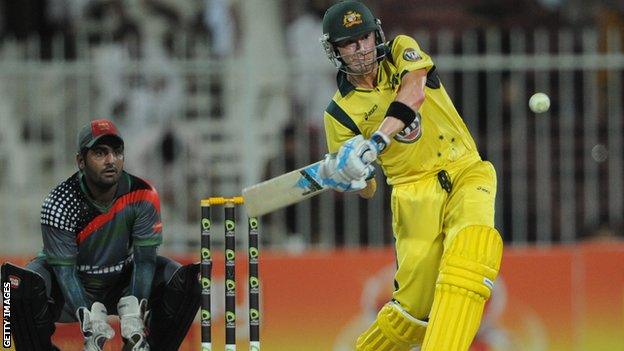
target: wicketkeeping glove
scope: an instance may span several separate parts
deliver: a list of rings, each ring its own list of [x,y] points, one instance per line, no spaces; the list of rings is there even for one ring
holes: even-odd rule
[[[120,299],[118,303],[118,312],[120,319],[120,324],[121,334],[124,341],[124,346],[122,351],[149,351],[150,349],[149,345],[146,340],[145,323],[147,319],[147,300],[143,299],[139,302],[135,296],[127,296]]]
[[[107,340],[112,339],[115,334],[113,329],[107,322],[107,311],[104,305],[99,302],[94,302],[90,310],[85,307],[81,307],[76,311],[76,315],[79,321],[80,327],[84,337],[84,351],[102,351]]]

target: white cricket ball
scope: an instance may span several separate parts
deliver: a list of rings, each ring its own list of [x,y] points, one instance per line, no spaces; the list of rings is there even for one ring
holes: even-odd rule
[[[544,93],[539,92],[532,95],[529,100],[529,106],[531,110],[535,113],[541,113],[545,112],[549,109],[550,105],[550,100],[549,96]]]

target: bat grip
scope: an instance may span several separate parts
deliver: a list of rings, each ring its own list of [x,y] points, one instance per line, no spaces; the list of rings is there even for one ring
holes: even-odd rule
[[[372,149],[368,148],[370,149],[366,149],[362,154],[360,158],[366,165],[370,165],[376,158],[375,153]]]

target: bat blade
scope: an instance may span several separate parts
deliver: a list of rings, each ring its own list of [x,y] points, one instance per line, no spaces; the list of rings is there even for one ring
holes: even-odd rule
[[[245,200],[245,204],[248,216],[260,216],[301,201],[321,193],[328,189],[322,186],[317,173],[321,161],[315,163],[243,189],[242,194]]]

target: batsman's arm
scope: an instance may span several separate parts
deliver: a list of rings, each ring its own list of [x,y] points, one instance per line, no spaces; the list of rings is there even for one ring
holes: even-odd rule
[[[357,147],[355,149],[360,158],[365,164],[369,164],[376,160],[381,153],[383,153],[390,143],[393,136],[412,124],[419,118],[418,112],[425,99],[425,93],[424,89],[427,78],[427,69],[417,69],[406,74],[402,79],[396,98],[389,106],[386,112],[386,116],[380,125],[377,131],[373,133],[370,139],[366,140]]]
[[[424,90],[427,78],[427,69],[419,69],[408,73],[403,77],[396,97],[394,101],[402,104],[410,108],[415,113],[419,110],[425,99],[425,94]],[[412,122],[406,123],[405,119],[400,116],[393,115],[393,110],[389,109],[387,115],[378,129],[378,131],[389,137],[393,136]]]

